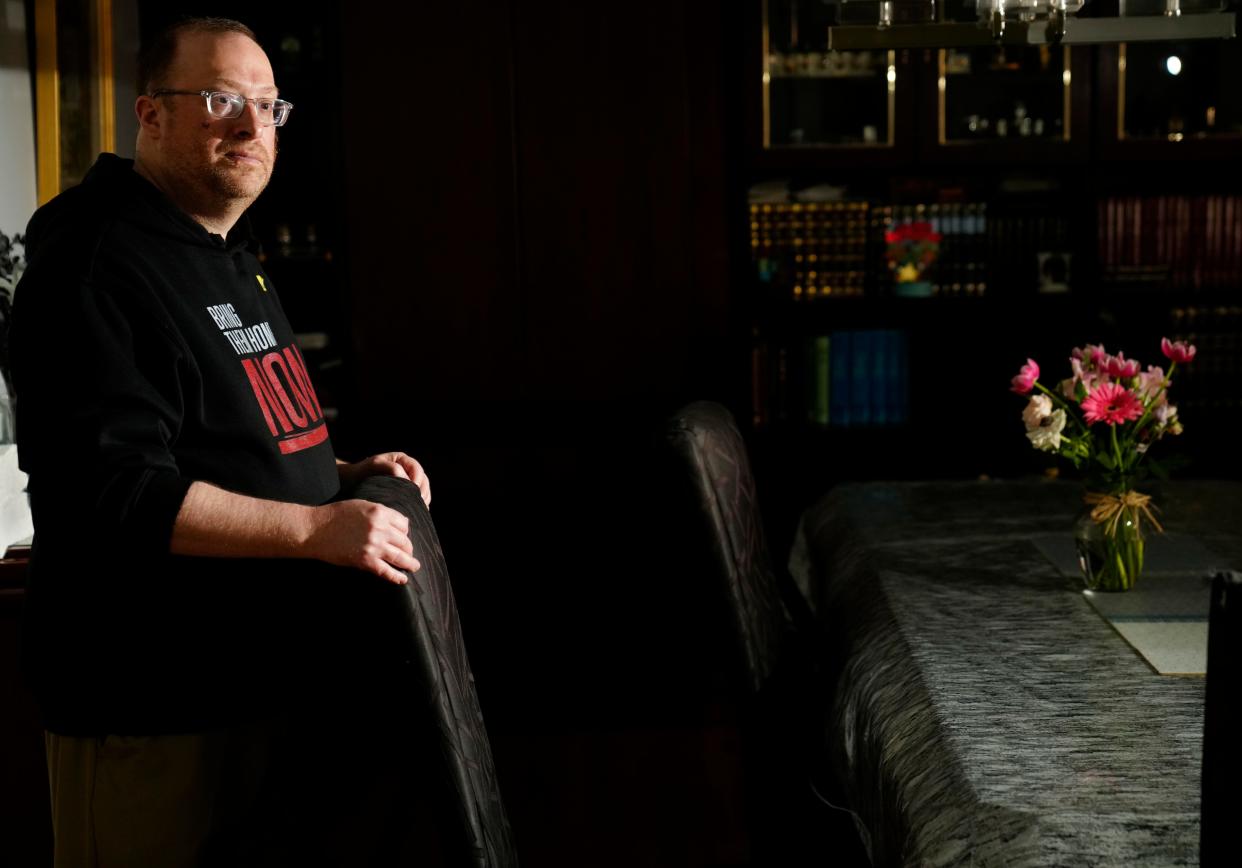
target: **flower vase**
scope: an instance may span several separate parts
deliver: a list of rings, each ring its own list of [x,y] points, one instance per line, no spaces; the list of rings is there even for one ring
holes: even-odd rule
[[[1093,591],[1126,591],[1132,589],[1143,570],[1145,546],[1142,524],[1144,517],[1157,529],[1161,529],[1151,512],[1150,497],[1133,491],[1108,494],[1088,492],[1084,499],[1088,506],[1079,516],[1074,526],[1074,538],[1086,587]]]

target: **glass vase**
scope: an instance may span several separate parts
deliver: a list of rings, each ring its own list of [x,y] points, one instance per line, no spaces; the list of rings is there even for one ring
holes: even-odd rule
[[[1144,540],[1138,507],[1126,505],[1118,508],[1116,514],[1100,520],[1098,511],[1089,506],[1079,515],[1074,528],[1074,537],[1085,585],[1091,591],[1126,591],[1132,589],[1142,572],[1144,563]]]

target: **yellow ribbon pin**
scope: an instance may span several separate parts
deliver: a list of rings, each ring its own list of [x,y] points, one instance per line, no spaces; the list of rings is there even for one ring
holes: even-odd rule
[[[256,279],[257,279],[263,291],[267,293],[267,289],[262,275],[256,275]]]

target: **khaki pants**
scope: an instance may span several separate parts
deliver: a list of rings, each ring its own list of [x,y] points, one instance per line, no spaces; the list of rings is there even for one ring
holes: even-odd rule
[[[378,868],[410,864],[433,864],[440,847],[438,825],[446,821],[436,792],[428,803],[428,763],[439,763],[435,736],[410,724],[420,717],[404,706],[358,693],[347,702],[307,708],[287,718],[212,732],[164,736],[46,737],[55,847],[54,868],[303,868],[307,865]]]
[[[271,727],[257,726],[186,735],[79,737],[45,734],[55,843],[54,868],[176,868],[211,865],[279,864],[271,838],[279,824],[269,771]]]

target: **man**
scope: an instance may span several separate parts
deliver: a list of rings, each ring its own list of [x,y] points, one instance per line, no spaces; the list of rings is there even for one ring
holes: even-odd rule
[[[29,266],[17,296],[12,335],[20,465],[27,473],[35,527],[23,659],[46,726],[58,866],[247,864],[272,773],[264,771],[274,731],[264,722],[280,718],[334,666],[350,680],[356,667],[382,667],[387,648],[363,607],[350,610],[343,583],[401,583],[417,568],[405,514],[340,494],[367,475],[409,478],[429,505],[430,485],[420,463],[398,451],[351,464],[335,459],[320,406],[271,280],[262,270],[244,212],[267,186],[277,154],[276,133],[292,109],[278,94],[271,65],[248,27],[222,19],[194,19],[172,27],[143,52],[136,110],[139,126],[134,162],[103,154],[84,180],[36,212],[28,231]]]

